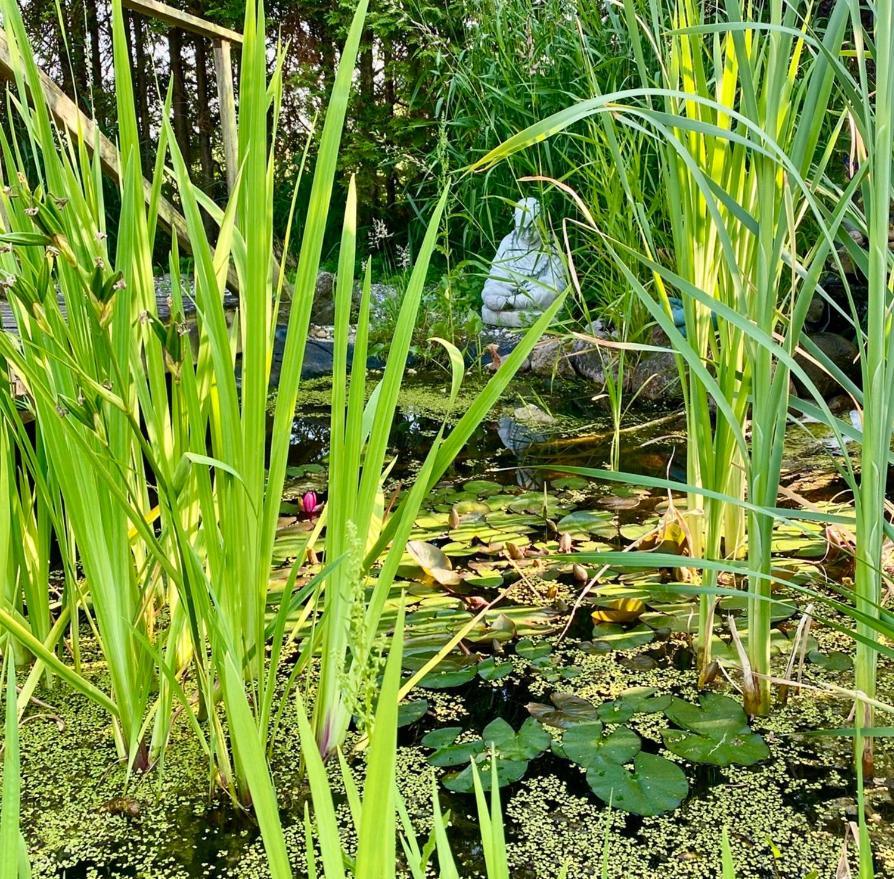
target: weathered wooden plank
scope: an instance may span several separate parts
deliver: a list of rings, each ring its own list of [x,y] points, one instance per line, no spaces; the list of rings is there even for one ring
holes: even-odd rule
[[[95,145],[105,174],[120,182],[120,167],[118,149],[98,128],[95,122],[80,110],[77,106],[42,69],[38,73],[48,108],[57,123],[75,139],[82,138],[86,148],[92,153]],[[158,202],[158,218],[160,225],[177,238],[181,248],[190,254],[192,250],[185,219],[167,199],[161,197]],[[0,31],[0,75],[8,79],[15,79],[13,62],[5,36]],[[232,289],[238,289],[238,276],[232,264],[228,273],[228,283]],[[151,189],[150,182],[143,180],[147,202],[150,197]]]
[[[123,5],[131,10],[145,15],[154,17],[170,25],[216,41],[224,41],[238,45],[243,42],[242,35],[237,32],[208,21],[199,17],[177,9],[157,0],[123,0]]]
[[[13,310],[9,302],[4,299],[0,299],[0,325],[3,331],[18,335],[18,329]],[[167,290],[156,289],[156,310],[159,318],[166,322],[170,317],[170,304],[168,298],[169,294]],[[184,291],[182,296],[183,302],[184,314],[188,322],[192,321],[196,312],[195,302],[190,294]],[[225,300],[225,306],[229,309],[234,309],[239,302],[235,297],[227,296]],[[62,315],[66,318],[67,312],[64,299],[60,294],[58,301]]]

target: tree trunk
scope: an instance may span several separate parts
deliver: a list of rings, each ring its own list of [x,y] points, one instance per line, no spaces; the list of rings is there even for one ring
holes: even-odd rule
[[[207,41],[202,37],[196,37],[193,41],[195,53],[196,73],[196,115],[201,188],[210,194],[214,179],[214,173],[212,147],[212,126],[210,104],[211,95],[209,86]]]
[[[92,98],[94,116],[102,128],[107,122],[106,99],[103,81],[102,54],[101,37],[97,0],[85,0],[86,26],[90,44],[90,63]]]
[[[360,95],[365,112],[372,114],[375,106],[375,93],[373,47],[374,35],[368,27],[364,33],[359,62],[360,66]],[[370,168],[368,186],[370,202],[374,209],[380,208],[380,200],[376,171]]]
[[[75,98],[75,89],[71,73],[72,68],[66,47],[66,37],[58,17],[54,12],[52,19],[53,36],[55,40],[58,60],[60,68],[60,86],[69,97]],[[66,12],[63,7],[63,19]]]
[[[85,26],[85,12],[80,0],[70,3],[70,9],[67,15],[68,41],[72,64],[73,85],[80,105],[86,106],[89,96],[89,88],[88,71],[86,63],[87,51],[87,36]],[[65,16],[65,5],[60,5]]]
[[[389,140],[392,130],[396,100],[396,89],[394,73],[394,52],[392,40],[388,39],[385,43],[383,51],[384,83],[384,108],[386,129],[384,133]],[[393,162],[386,169],[386,198],[388,210],[393,210],[397,199],[396,194],[396,179]]]
[[[133,63],[132,68],[135,73],[135,92],[137,117],[140,134],[140,148],[144,171],[151,165],[150,145],[151,141],[151,123],[148,99],[150,84],[147,69],[144,23],[141,16],[128,12],[128,34],[132,33],[133,39]]]

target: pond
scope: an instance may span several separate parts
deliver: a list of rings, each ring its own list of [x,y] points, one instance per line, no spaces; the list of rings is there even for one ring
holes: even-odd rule
[[[779,591],[773,642],[776,673],[801,680],[767,718],[747,719],[740,709],[729,619],[743,619],[741,598],[722,598],[715,622],[715,676],[701,692],[694,667],[695,598],[671,585],[686,578],[684,541],[671,524],[683,496],[567,474],[566,467],[605,467],[612,439],[610,418],[576,386],[530,383],[505,398],[432,493],[419,516],[384,618],[391,622],[401,604],[407,612],[404,664],[407,679],[459,631],[460,645],[412,691],[401,711],[397,780],[421,846],[431,830],[432,790],[437,789],[463,876],[483,875],[483,855],[471,787],[470,760],[489,773],[487,753],[496,752],[513,879],[551,879],[566,865],[570,879],[604,876],[643,879],[719,876],[721,834],[728,831],[740,878],[833,877],[854,850],[846,835],[856,810],[849,740],[810,733],[846,726],[851,669],[849,637],[818,617],[800,639],[803,606],[796,591]],[[40,702],[22,727],[25,832],[32,847],[34,877],[259,877],[267,875],[256,822],[219,795],[193,731],[178,722],[163,766],[129,780],[117,759],[108,720],[86,700],[59,685],[39,692]],[[293,429],[293,450],[276,554],[285,565],[314,520],[301,502],[309,491],[324,500],[328,388],[323,380],[306,388]],[[621,469],[678,480],[685,479],[687,440],[681,415],[656,409],[627,418],[621,440]],[[421,377],[405,389],[392,435],[395,459],[386,498],[410,482],[445,414],[440,383]],[[783,483],[788,493],[824,509],[846,500],[823,432],[792,428],[786,447]],[[303,809],[307,800],[291,694],[283,703],[271,760],[296,875],[304,875]],[[778,527],[774,551],[795,584],[849,576],[820,528]],[[866,793],[880,876],[894,877],[890,747],[878,742],[877,779]],[[635,546],[679,553],[680,568],[636,571],[590,561],[587,554]],[[85,624],[81,660],[100,686],[107,675]],[[349,826],[347,800],[336,760],[329,771],[345,828]],[[358,784],[363,778],[363,756],[354,733],[345,752]],[[891,692],[894,666],[882,660],[879,690]],[[579,554],[580,562],[553,558],[559,551]],[[804,659],[787,669],[792,652]]]

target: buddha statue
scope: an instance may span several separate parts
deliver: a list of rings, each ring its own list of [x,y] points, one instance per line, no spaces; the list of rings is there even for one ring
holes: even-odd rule
[[[482,318],[487,325],[516,328],[528,326],[546,309],[567,286],[567,277],[563,262],[556,248],[543,240],[537,221],[540,213],[540,204],[536,198],[529,197],[520,200],[514,207],[514,230],[500,242],[482,291]]]

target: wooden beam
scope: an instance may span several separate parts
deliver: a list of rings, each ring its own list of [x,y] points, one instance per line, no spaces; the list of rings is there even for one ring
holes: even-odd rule
[[[43,70],[38,71],[48,109],[60,127],[68,131],[74,139],[82,138],[86,149],[92,154],[95,144],[104,173],[120,183],[121,177],[118,151],[115,145],[101,133],[94,121],[80,110],[77,106]],[[172,236],[176,236],[179,244],[188,253],[192,252],[186,221],[177,209],[165,197],[160,197],[158,203],[158,221]],[[0,31],[0,76],[12,80],[16,78],[6,36]],[[233,290],[238,290],[238,276],[232,263],[228,271],[228,284]],[[144,180],[145,195],[148,203],[151,192],[151,185]]]
[[[238,134],[230,44],[226,41],[215,41],[213,54],[217,85],[228,190],[231,194],[234,190],[238,169]]]
[[[222,41],[238,45],[243,42],[242,35],[237,32],[213,23],[194,15],[181,11],[158,0],[123,0],[123,4],[126,8],[144,15],[154,17],[170,25],[207,38],[216,41]]]

